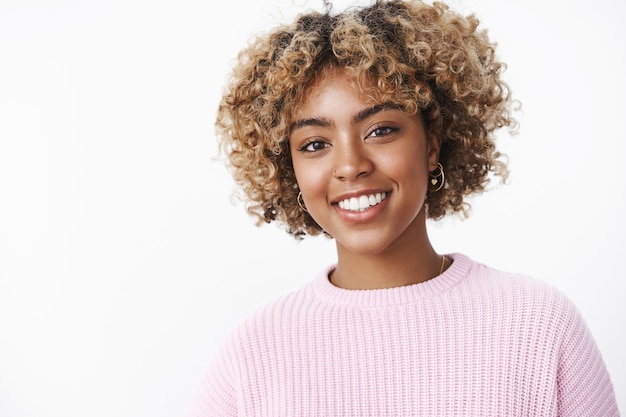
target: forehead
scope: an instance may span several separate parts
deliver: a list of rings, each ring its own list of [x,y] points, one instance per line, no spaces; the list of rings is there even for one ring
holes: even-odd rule
[[[348,92],[352,98],[366,105],[374,105],[380,103],[370,94],[366,93],[372,89],[372,83],[368,82],[359,82],[358,78],[346,68],[327,68],[321,72],[303,92],[302,96],[296,109],[295,114],[299,114],[306,110],[319,105],[324,105],[324,101],[331,101],[327,104],[333,104],[332,100],[342,93]]]

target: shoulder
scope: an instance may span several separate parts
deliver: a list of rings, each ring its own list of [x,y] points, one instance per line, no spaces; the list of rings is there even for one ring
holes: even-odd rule
[[[535,277],[526,274],[495,268],[470,259],[471,265],[468,274],[467,284],[482,287],[490,288],[497,291],[503,291],[514,296],[527,296],[529,301],[536,299],[552,299],[568,303],[567,297],[558,289],[552,285]]]
[[[303,317],[307,315],[315,301],[314,291],[312,290],[313,280],[298,289],[281,295],[256,310],[249,315],[238,325],[234,329],[230,338],[235,345],[245,345],[258,343],[260,339],[274,338],[281,333],[298,326]]]
[[[525,274],[510,272],[487,266],[472,260],[468,275],[457,291],[459,299],[464,300],[464,313],[488,323],[500,333],[506,335],[509,344],[520,350],[536,356],[555,368],[563,366],[563,357],[578,358],[588,354],[598,357],[592,336],[584,319],[575,305],[562,291],[550,284]]]
[[[574,323],[578,323],[582,321],[578,310],[574,304],[561,290],[546,282],[526,274],[508,271],[488,266],[472,260],[467,279],[463,283],[485,298],[502,302],[509,308],[530,322],[534,322],[539,327],[545,322],[549,323],[557,333],[563,332]]]
[[[258,372],[263,373],[274,368],[278,362],[275,358],[280,354],[281,342],[289,332],[297,328],[296,321],[291,318],[297,310],[310,303],[310,283],[300,289],[279,297],[251,314],[232,330],[213,357],[205,374],[193,408],[198,415],[236,415],[240,395],[247,382],[256,380]]]

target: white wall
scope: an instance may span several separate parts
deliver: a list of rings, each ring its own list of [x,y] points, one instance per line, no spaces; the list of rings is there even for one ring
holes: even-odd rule
[[[238,2],[118,0],[1,0],[0,5],[0,417],[173,416],[184,414],[208,359],[231,328],[256,307],[305,283],[323,266],[334,261],[333,243],[322,238],[298,244],[273,225],[256,229],[241,207],[229,202],[232,183],[221,164],[210,159],[216,152],[211,122],[229,64],[250,34],[319,1],[275,0]],[[461,251],[496,267],[528,273],[556,285],[572,298],[587,319],[610,369],[622,411],[626,410],[625,272],[622,256],[626,248],[624,144],[625,51],[624,6],[613,0],[590,2],[563,0],[454,0],[455,7],[476,12],[499,44],[501,57],[510,64],[506,76],[525,108],[519,137],[501,140],[511,160],[512,183],[476,198],[472,219],[431,225],[432,236],[439,251]]]

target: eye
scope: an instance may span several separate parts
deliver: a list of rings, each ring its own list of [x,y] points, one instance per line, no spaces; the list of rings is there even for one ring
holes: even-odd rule
[[[386,136],[398,130],[397,128],[388,126],[380,126],[373,129],[368,136],[369,137],[379,137]]]
[[[312,140],[305,143],[297,149],[302,152],[309,152],[311,153],[320,151],[330,146],[326,143],[322,141],[318,140]]]

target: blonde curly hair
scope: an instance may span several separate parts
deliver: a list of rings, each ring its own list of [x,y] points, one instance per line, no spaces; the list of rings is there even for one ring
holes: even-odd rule
[[[247,211],[263,222],[279,221],[286,225],[287,232],[299,238],[324,232],[313,218],[297,204],[298,189],[287,139],[293,114],[314,81],[332,68],[344,68],[350,72],[362,90],[377,102],[393,102],[409,113],[421,112],[425,121],[427,136],[436,138],[441,144],[440,161],[445,171],[445,187],[427,194],[427,217],[438,220],[448,213],[467,213],[466,195],[485,190],[490,173],[506,179],[508,172],[502,155],[495,148],[494,131],[505,126],[515,130],[510,90],[500,76],[505,66],[495,58],[495,47],[484,30],[478,30],[479,20],[474,16],[461,16],[442,3],[427,4],[419,0],[378,0],[368,6],[351,9],[339,14],[312,12],[300,15],[294,23],[277,27],[266,35],[257,37],[239,55],[226,91],[219,105],[216,124],[220,148],[227,157],[227,163],[247,202]]]

